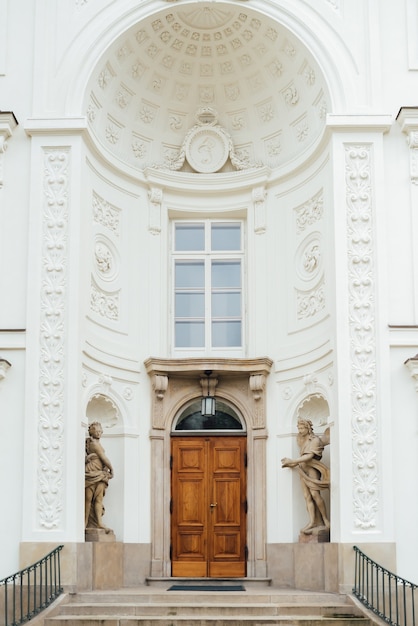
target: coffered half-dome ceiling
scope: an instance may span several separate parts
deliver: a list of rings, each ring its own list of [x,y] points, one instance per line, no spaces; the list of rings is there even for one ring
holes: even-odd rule
[[[91,131],[98,143],[119,160],[138,170],[155,165],[180,170],[197,171],[184,154],[185,141],[194,127],[220,126],[222,141],[227,136],[234,158],[220,159],[219,172],[261,165],[276,169],[308,152],[322,134],[329,105],[329,95],[324,78],[312,55],[298,38],[282,25],[240,3],[201,2],[194,4],[167,4],[164,10],[145,19],[128,30],[110,46],[93,73],[87,91],[86,111]]]

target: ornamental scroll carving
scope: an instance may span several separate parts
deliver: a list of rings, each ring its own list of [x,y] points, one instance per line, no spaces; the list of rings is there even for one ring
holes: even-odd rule
[[[304,204],[296,208],[296,230],[297,234],[302,233],[307,227],[311,226],[320,220],[323,215],[323,193],[322,190]]]
[[[44,173],[43,223],[41,295],[40,328],[40,355],[38,445],[38,475],[37,512],[39,525],[48,530],[61,528],[63,523],[62,516],[63,505],[62,498],[64,426],[64,387],[66,331],[65,324],[65,308],[67,285],[68,171],[70,154],[68,150],[58,149],[47,149],[43,153]]]
[[[379,479],[378,468],[376,410],[376,363],[374,266],[373,243],[373,224],[371,170],[371,148],[367,145],[345,144],[348,258],[349,302],[349,321],[351,352],[351,391],[353,482],[353,505],[354,523],[356,527],[367,530],[376,527],[376,518],[379,504],[378,499],[379,494],[378,485]]]
[[[234,147],[232,139],[228,132],[217,123],[218,115],[214,108],[203,106],[196,113],[196,124],[188,131],[178,152],[170,156],[166,154],[166,159],[162,165],[153,165],[158,169],[167,169],[177,171],[182,168],[186,160],[195,172],[202,173],[215,173],[222,169],[228,159],[236,170],[243,170],[261,166],[261,164],[250,162],[249,156],[239,156]]]
[[[96,193],[93,193],[92,203],[93,213],[93,218],[95,222],[111,232],[114,236],[120,237],[120,209],[107,202]]]

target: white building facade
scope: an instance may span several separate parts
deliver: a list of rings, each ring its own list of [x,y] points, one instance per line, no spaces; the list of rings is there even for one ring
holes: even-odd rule
[[[171,510],[181,484],[172,472],[173,441],[208,442],[223,433],[182,432],[179,424],[208,390],[238,425],[237,438],[245,439],[245,566],[240,575],[308,588],[344,590],[352,588],[354,544],[404,578],[417,582],[418,503],[412,481],[418,474],[418,409],[416,355],[418,351],[418,169],[417,165],[418,11],[413,0],[402,0],[395,9],[391,0],[231,0],[227,2],[134,0],[0,0],[0,294],[0,358],[6,361],[0,384],[3,517],[1,577],[39,558],[56,545],[64,543],[65,585],[88,589],[95,577],[93,550],[107,550],[125,586],[177,574],[172,560],[176,542]],[[280,458],[296,456],[297,418],[311,418],[316,433],[331,432],[324,459],[332,475],[327,501],[331,522],[330,543],[302,544],[299,535],[307,516],[297,473],[281,467]],[[104,447],[116,471],[105,498],[105,523],[115,531],[116,545],[97,548],[84,541],[84,442],[89,422],[102,422]],[[209,566],[200,576],[223,575]]]

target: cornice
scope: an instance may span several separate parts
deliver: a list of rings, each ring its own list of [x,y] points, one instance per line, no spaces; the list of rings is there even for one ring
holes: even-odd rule
[[[271,172],[268,167],[263,167],[225,173],[214,173],[206,174],[198,173],[178,172],[167,170],[160,170],[152,168],[148,168],[144,171],[146,179],[149,185],[164,188],[165,191],[179,192],[184,193],[185,187],[189,190],[200,191],[204,188],[205,194],[210,193],[218,195],[220,190],[226,191],[239,189],[241,191],[246,188],[251,189],[257,186],[266,184],[269,179]]]
[[[356,114],[348,115],[328,114],[326,127],[329,131],[336,132],[378,132],[385,133],[389,131],[393,122],[392,116],[388,114]]]
[[[87,121],[85,117],[69,117],[67,118],[31,118],[27,119],[24,125],[24,129],[29,136],[46,135],[51,135],[55,136],[62,135],[75,135],[82,134],[87,128]]]
[[[263,357],[251,359],[239,358],[219,358],[215,357],[205,358],[178,358],[170,359],[151,357],[144,362],[148,374],[179,375],[201,374],[208,370],[212,371],[213,375],[221,373],[235,374],[252,373],[260,373],[269,374],[273,361],[267,357]]]

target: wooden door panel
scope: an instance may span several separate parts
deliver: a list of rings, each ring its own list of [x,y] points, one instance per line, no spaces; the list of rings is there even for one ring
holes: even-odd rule
[[[206,519],[207,515],[205,501],[207,497],[206,491],[207,459],[204,442],[200,440],[190,439],[184,440],[174,439],[172,447],[172,540],[172,576],[207,576],[207,549],[206,545],[207,533]]]
[[[178,494],[176,499],[177,511],[177,522],[179,525],[186,524],[197,524],[204,525],[206,516],[206,512],[202,496],[202,492],[204,491],[203,476],[192,479],[180,478],[178,482]]]
[[[246,485],[246,475],[244,463],[246,441],[245,437],[201,437],[172,438],[172,572],[172,576],[223,577],[240,577],[245,576],[246,567],[245,558],[246,523],[245,507]]]
[[[215,444],[214,449],[214,454],[213,458],[214,470],[215,473],[220,472],[229,472],[233,471],[240,472],[240,448],[235,446],[233,447],[229,445],[227,448],[222,449],[219,444]]]
[[[209,543],[209,577],[245,577],[246,565],[245,547],[246,541],[246,514],[245,510],[246,490],[246,476],[244,459],[246,448],[246,438],[219,438],[213,440],[213,454],[211,455],[213,480],[212,484],[214,508],[209,529],[209,536],[213,538]]]
[[[237,560],[240,556],[240,534],[239,530],[234,532],[229,532],[225,531],[221,532],[215,532],[213,538],[213,555],[214,559],[228,559],[234,556]]]
[[[220,479],[218,478],[214,480],[214,502],[217,504],[213,511],[213,523],[215,527],[219,525],[239,525],[241,516],[241,489],[240,478],[238,477],[235,479]]]

